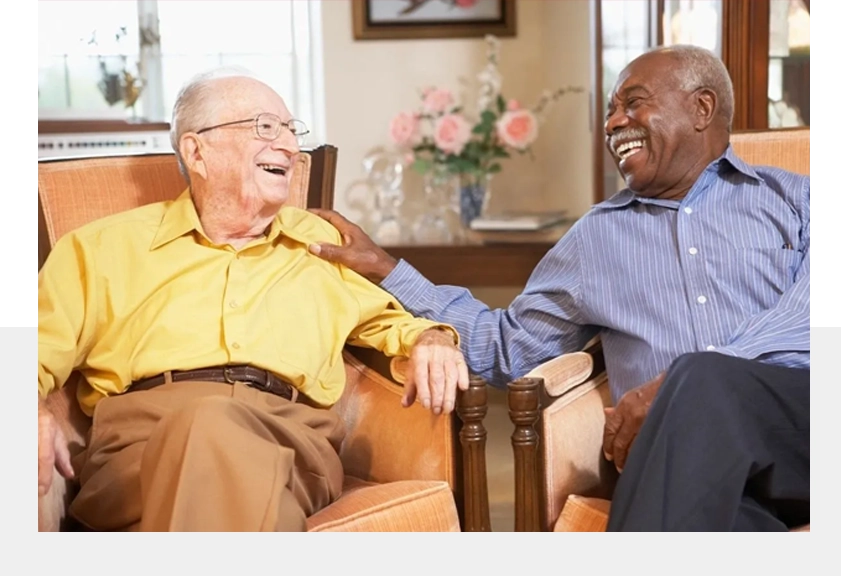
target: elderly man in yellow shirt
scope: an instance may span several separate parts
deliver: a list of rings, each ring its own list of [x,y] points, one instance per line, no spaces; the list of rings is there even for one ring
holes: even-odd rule
[[[303,123],[294,119],[277,92],[244,72],[216,72],[195,78],[181,90],[173,110],[172,143],[190,186],[174,201],[149,205],[91,223],[60,238],[39,275],[39,495],[49,491],[54,465],[64,477],[77,476],[81,487],[69,510],[80,523],[95,530],[305,530],[305,519],[340,496],[343,473],[338,451],[343,435],[342,423],[329,408],[340,396],[346,382],[341,353],[345,342],[412,358],[403,405],[419,400],[436,414],[452,411],[457,388],[467,389],[468,375],[453,328],[410,316],[393,297],[345,267],[324,261],[307,253],[310,243],[338,243],[340,234],[332,226],[307,211],[283,205]],[[93,420],[87,448],[71,463],[66,443],[44,403],[45,396],[65,383],[74,368],[83,372],[87,383],[79,390],[79,402]]]

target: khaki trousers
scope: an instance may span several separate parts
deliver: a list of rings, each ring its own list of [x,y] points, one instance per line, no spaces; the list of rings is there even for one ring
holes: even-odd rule
[[[92,530],[186,531],[305,531],[307,517],[332,502],[341,494],[343,472],[338,452],[345,428],[335,413],[287,400],[240,383],[180,382],[164,384],[152,389],[105,398],[96,405],[86,449],[72,461],[82,488],[71,504],[70,515]]]

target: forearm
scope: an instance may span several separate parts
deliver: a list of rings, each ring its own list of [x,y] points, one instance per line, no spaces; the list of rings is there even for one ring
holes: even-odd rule
[[[460,338],[454,327],[441,323],[415,317],[404,311],[387,311],[381,317],[365,323],[352,333],[347,342],[352,345],[376,349],[380,351],[387,356],[409,356],[412,349],[423,336],[433,333],[443,334],[450,343],[459,344]]]
[[[539,286],[545,281],[538,273],[531,289],[527,289],[508,309],[491,310],[488,306],[472,297],[468,289],[451,286],[435,286],[405,262],[401,261],[395,269],[380,285],[392,294],[413,314],[449,324],[455,327],[461,337],[461,349],[472,372],[482,377],[494,386],[503,387],[511,380],[518,377],[539,364],[561,353],[579,348],[587,339],[579,327],[566,320],[539,309],[538,302],[547,298]],[[552,295],[559,300],[564,300],[564,295]],[[556,310],[563,309],[563,305],[551,307]]]
[[[719,352],[748,359],[755,359],[770,363],[788,365],[799,365],[807,362],[810,350],[810,253],[807,249],[793,285],[782,295],[775,306],[756,315],[743,322],[731,338],[727,345],[718,349]]]

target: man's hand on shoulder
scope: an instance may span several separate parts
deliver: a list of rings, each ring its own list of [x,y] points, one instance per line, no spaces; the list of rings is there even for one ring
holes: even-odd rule
[[[337,212],[330,210],[313,208],[308,210],[324,219],[336,228],[340,232],[345,244],[341,246],[329,244],[310,244],[309,251],[313,254],[328,261],[344,265],[372,282],[378,284],[397,266],[397,261],[375,243],[371,239],[360,227],[346,219]]]
[[[467,390],[469,385],[468,371],[464,357],[459,349],[451,332],[434,328],[421,333],[412,349],[409,365],[406,375],[405,389],[402,404],[407,407],[413,404],[416,399],[426,408],[430,409],[435,414],[450,414],[455,406],[457,390]]]
[[[605,409],[605,421],[603,441],[603,449],[606,459],[615,463],[617,469],[621,472],[625,465],[629,451],[647,415],[651,405],[667,373],[663,372],[652,380],[627,392],[617,403],[615,407]]]
[[[51,412],[39,395],[38,406],[38,491],[39,497],[46,495],[50,490],[53,478],[53,469],[57,468],[63,477],[71,478],[75,475],[71,465],[68,443]]]

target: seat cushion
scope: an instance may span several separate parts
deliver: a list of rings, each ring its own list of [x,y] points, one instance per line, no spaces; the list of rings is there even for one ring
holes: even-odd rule
[[[554,532],[602,532],[606,530],[610,506],[610,501],[604,499],[583,497],[576,495],[570,495],[554,528]],[[810,524],[791,529],[792,532],[810,532]]]
[[[607,525],[610,501],[598,498],[589,498],[576,495],[570,495],[566,502],[554,528],[554,532],[604,532]]]
[[[342,495],[337,501],[308,518],[307,527],[310,532],[330,531],[381,532],[460,532],[460,525],[452,492],[447,482],[410,480],[378,484],[363,481],[347,476]]]

